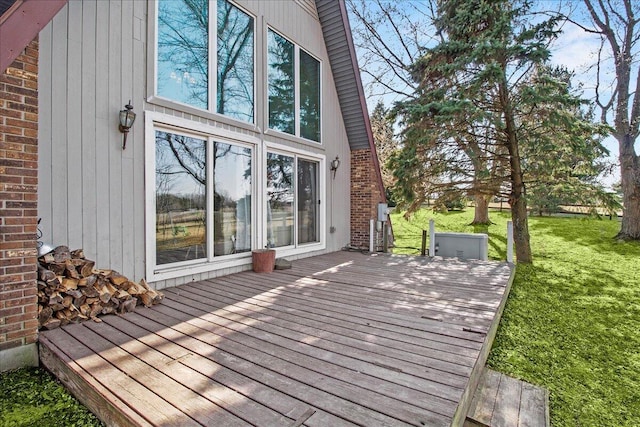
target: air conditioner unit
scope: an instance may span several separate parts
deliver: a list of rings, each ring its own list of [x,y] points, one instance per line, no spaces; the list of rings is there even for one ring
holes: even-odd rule
[[[437,232],[434,233],[435,249],[435,255],[445,257],[456,257],[460,259],[469,259],[488,260],[488,234],[447,233]]]

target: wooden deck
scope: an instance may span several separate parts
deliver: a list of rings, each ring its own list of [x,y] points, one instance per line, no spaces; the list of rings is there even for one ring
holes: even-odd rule
[[[498,372],[485,368],[471,404],[464,427],[549,427],[550,423],[549,410],[549,395],[548,390],[508,376]]]
[[[505,263],[475,262],[383,255],[370,256],[352,252],[340,252],[295,261],[292,269],[263,274],[248,272],[166,289],[163,303],[150,309],[141,308],[124,316],[104,316],[102,323],[87,322],[40,333],[41,361],[108,425],[177,426],[402,426],[462,426],[484,366],[512,279],[512,269]]]

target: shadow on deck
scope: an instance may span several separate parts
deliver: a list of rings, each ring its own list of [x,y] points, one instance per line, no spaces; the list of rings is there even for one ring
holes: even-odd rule
[[[161,305],[120,316],[105,316],[102,323],[84,322],[40,334],[41,361],[86,405],[108,425],[179,426],[301,426],[401,426],[462,426],[484,367],[513,278],[511,266],[495,262],[467,262],[399,256],[338,252],[294,261],[292,269],[265,274],[246,272],[162,290],[166,298]]]

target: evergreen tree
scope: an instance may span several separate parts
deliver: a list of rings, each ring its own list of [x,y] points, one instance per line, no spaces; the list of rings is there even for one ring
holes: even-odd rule
[[[532,114],[545,95],[531,90],[524,97],[518,88],[539,65],[543,65],[549,58],[548,44],[556,35],[555,28],[556,18],[532,22],[529,15],[531,6],[528,1],[445,0],[440,3],[436,25],[444,40],[425,54],[413,67],[413,77],[419,83],[417,99],[398,104],[399,111],[407,128],[417,125],[423,128],[437,126],[459,128],[461,123],[480,123],[493,148],[488,150],[507,159],[510,188],[509,201],[511,206],[517,261],[521,263],[532,263],[528,226],[525,180],[521,152],[521,146],[527,124],[522,118]],[[419,156],[421,149],[420,138],[408,138],[402,149]],[[398,176],[406,196],[414,190],[405,186],[403,180]],[[421,161],[415,159],[417,167]]]

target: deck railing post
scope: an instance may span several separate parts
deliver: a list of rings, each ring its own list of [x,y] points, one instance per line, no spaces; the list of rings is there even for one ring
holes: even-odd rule
[[[513,227],[513,222],[508,220],[507,225],[507,262],[512,263],[513,263],[513,246],[514,242]]]
[[[434,257],[436,255],[435,250],[435,222],[432,218],[429,221],[429,240],[430,238],[429,247],[429,255],[430,257]]]

